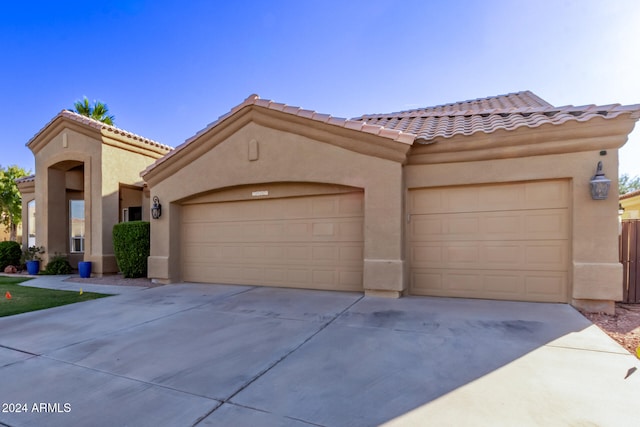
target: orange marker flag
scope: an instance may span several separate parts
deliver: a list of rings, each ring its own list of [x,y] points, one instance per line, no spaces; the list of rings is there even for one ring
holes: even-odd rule
[[[5,298],[7,299],[11,299],[12,297],[9,291],[8,290],[5,294]]]

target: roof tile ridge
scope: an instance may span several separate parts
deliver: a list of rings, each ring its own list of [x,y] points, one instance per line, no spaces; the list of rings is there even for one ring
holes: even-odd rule
[[[29,175],[28,175],[15,179],[14,182],[18,183],[25,182],[29,182],[35,180],[35,174],[31,174]]]
[[[624,200],[635,196],[638,195],[640,195],[640,189],[636,189],[638,190],[633,190],[619,196],[620,201],[621,200]]]
[[[98,130],[104,130],[136,140],[146,144],[171,151],[173,147],[161,143],[115,126],[104,123],[90,117],[82,115],[74,111],[67,109],[63,109],[30,139],[27,145],[38,135],[42,132],[58,118],[65,118]]]
[[[518,110],[528,108],[553,108],[553,105],[541,98],[537,95],[529,90],[509,93],[442,104],[420,108],[386,113],[373,113],[365,114],[352,118],[355,120],[363,120],[372,118],[387,117],[406,117],[412,114],[419,116],[423,115],[428,116],[438,115],[442,116],[457,115],[461,112],[468,111],[467,115],[471,115],[475,111],[486,111],[486,107],[481,110],[474,109],[472,104],[488,103],[497,102],[502,108],[493,107],[496,110],[508,110],[512,109],[515,113]],[[508,98],[517,97],[525,106],[518,106]],[[529,98],[539,105],[532,106],[529,102],[520,98],[524,97]],[[505,106],[505,99],[514,106],[513,107]],[[463,108],[464,104],[469,104],[467,108]]]
[[[361,120],[338,117],[323,113],[319,113],[313,110],[306,110],[301,107],[293,106],[269,100],[263,100],[255,99],[254,105],[309,119],[348,129],[370,133],[399,142],[411,144],[416,136],[415,134],[398,130],[388,129],[380,125],[367,125],[366,131],[364,127],[365,123]]]
[[[334,117],[328,114],[324,114],[314,111],[275,102],[270,100],[262,99],[256,94],[252,94],[241,103],[234,107],[228,112],[222,115],[179,145],[173,150],[158,160],[141,172],[141,177],[147,173],[178,153],[192,142],[237,112],[246,107],[251,106],[256,106],[279,111],[285,114],[289,114],[321,122],[339,126],[349,129],[376,135],[402,143],[412,145],[418,135],[391,129],[387,129],[382,126],[369,124],[353,119],[349,119]]]
[[[553,107],[553,105],[539,96],[533,92],[529,90],[524,90],[526,91],[518,92],[518,93],[526,96],[532,99],[538,103],[548,107]]]

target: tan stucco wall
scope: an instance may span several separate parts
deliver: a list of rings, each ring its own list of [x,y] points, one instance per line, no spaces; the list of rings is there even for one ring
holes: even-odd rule
[[[140,172],[155,160],[142,154],[133,152],[102,143],[102,171],[103,169],[101,194],[102,198],[102,217],[100,233],[103,237],[99,247],[93,247],[101,256],[104,267],[104,272],[118,272],[113,248],[112,230],[114,225],[120,221],[121,216],[119,195],[120,184],[141,185]]]
[[[483,183],[512,182],[551,179],[569,179],[571,188],[571,200],[572,268],[570,272],[570,291],[569,300],[579,305],[579,300],[616,300],[621,298],[622,269],[618,261],[617,220],[617,198],[615,194],[618,158],[616,149],[609,149],[606,156],[600,156],[598,151],[594,151],[518,158],[442,164],[438,165],[410,165],[406,167],[406,178],[407,188],[434,187]],[[595,171],[596,163],[603,160],[604,171],[612,181],[612,192],[607,200],[591,200],[588,183]]]
[[[181,280],[179,246],[181,201],[194,195],[237,185],[289,182],[335,184],[364,189],[365,204],[364,287],[366,291],[383,291],[397,296],[405,289],[403,244],[402,239],[403,191],[402,165],[396,161],[370,156],[300,135],[251,122],[219,141],[204,140],[198,144],[198,149],[187,157],[188,166],[180,169],[163,180],[150,179],[151,195],[159,197],[163,207],[163,216],[158,220],[152,220],[152,242],[149,263],[149,277],[171,282]],[[249,161],[249,147],[252,140],[257,141],[258,160]]]
[[[0,241],[6,241],[10,240],[10,234],[3,225],[0,225]],[[21,243],[22,237],[22,223],[19,223],[17,227],[16,241]]]
[[[40,146],[38,151],[34,153],[36,168],[35,193],[36,197],[36,245],[45,247],[44,264],[56,253],[68,254],[68,238],[66,230],[68,219],[65,191],[67,180],[65,166],[65,162],[76,162],[84,165],[85,226],[86,233],[85,242],[85,260],[91,260],[95,246],[100,244],[101,238],[92,225],[99,224],[102,216],[101,200],[92,197],[96,194],[100,194],[101,178],[100,156],[101,158],[100,142],[97,134],[93,137],[73,129],[64,129],[51,138],[48,143]],[[101,263],[97,261],[94,271],[101,272]],[[78,183],[71,179],[72,186],[76,188]]]
[[[143,186],[139,173],[161,155],[154,152],[163,149],[154,147],[145,152],[144,144],[137,141],[131,142],[127,136],[111,136],[102,131],[64,120],[52,124],[29,144],[35,156],[36,178],[32,190],[23,184],[23,217],[26,221],[26,203],[35,196],[36,204],[36,244],[46,247],[45,264],[52,255],[68,253],[69,238],[67,234],[68,214],[68,200],[65,189],[76,191],[75,197],[85,197],[85,251],[83,256],[74,256],[73,261],[82,259],[93,262],[92,270],[94,274],[113,273],[118,271],[112,245],[112,228],[120,219],[119,184]],[[67,170],[82,164],[85,172]],[[25,237],[22,245],[27,245]]]
[[[409,190],[419,188],[564,179],[570,187],[570,226],[571,232],[569,282],[567,300],[580,307],[596,307],[611,310],[615,301],[621,297],[621,267],[618,261],[618,201],[616,192],[618,169],[618,148],[622,146],[633,126],[633,120],[595,120],[587,124],[569,123],[564,125],[463,136],[426,145],[414,144],[409,153],[382,139],[359,140],[360,136],[345,130],[327,129],[325,125],[293,118],[291,123],[274,113],[256,113],[252,116],[242,111],[212,130],[200,135],[184,149],[142,174],[150,188],[151,197],[158,196],[163,206],[162,218],[151,221],[152,237],[149,276],[165,283],[181,280],[180,240],[181,206],[186,200],[217,190],[243,185],[259,184],[266,188],[273,183],[312,183],[335,184],[364,189],[365,204],[363,288],[370,295],[400,295],[408,290],[405,225],[405,198]],[[603,162],[605,174],[612,180],[612,191],[606,201],[591,200],[588,183],[594,174],[598,160]]]
[[[28,221],[28,203],[33,200],[35,200],[35,181],[30,181],[21,183],[17,185],[21,195],[21,206],[22,210],[21,215],[22,226],[23,232],[20,241],[24,250],[28,247],[28,238],[29,230],[27,229]]]

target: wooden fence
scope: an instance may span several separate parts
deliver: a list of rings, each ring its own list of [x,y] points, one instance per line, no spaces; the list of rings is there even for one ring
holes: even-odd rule
[[[628,303],[640,303],[640,220],[622,220],[622,230],[620,244],[620,260],[623,265],[623,302]]]

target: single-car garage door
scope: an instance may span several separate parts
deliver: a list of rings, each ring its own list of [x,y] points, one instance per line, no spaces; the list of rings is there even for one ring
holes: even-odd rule
[[[411,276],[410,291],[418,295],[445,296],[551,302],[566,302],[568,293],[569,236],[569,183],[563,180],[420,189],[409,191],[409,216],[408,239]]]
[[[182,209],[181,252],[184,281],[236,284],[246,284],[301,288],[362,291],[363,241],[363,192],[338,194],[236,201],[184,205]]]

